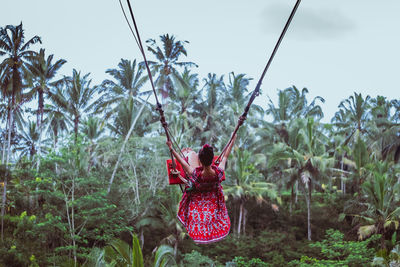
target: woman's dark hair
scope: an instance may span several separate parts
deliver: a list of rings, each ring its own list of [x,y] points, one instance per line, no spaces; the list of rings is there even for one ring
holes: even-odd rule
[[[202,165],[207,166],[211,165],[214,157],[213,147],[209,146],[211,145],[205,144],[202,149],[201,148],[198,155],[199,157],[199,159],[202,164]]]

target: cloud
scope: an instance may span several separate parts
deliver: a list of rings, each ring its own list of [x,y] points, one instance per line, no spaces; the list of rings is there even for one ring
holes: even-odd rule
[[[352,32],[356,27],[355,22],[346,16],[337,8],[315,7],[302,6],[300,5],[290,27],[291,31],[290,35],[299,39],[307,40],[308,39],[328,39],[342,37]],[[262,13],[263,21],[262,26],[264,32],[276,34],[278,30],[282,30],[287,19],[290,14],[291,8],[283,3],[277,3],[270,4]]]

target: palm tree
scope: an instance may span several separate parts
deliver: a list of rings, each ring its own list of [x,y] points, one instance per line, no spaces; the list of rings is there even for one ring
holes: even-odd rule
[[[392,105],[395,110],[393,115],[392,118],[394,122],[399,123],[400,121],[400,100],[396,99],[391,101]]]
[[[95,262],[96,266],[119,266],[140,267],[144,266],[143,262],[143,258],[142,251],[140,246],[139,241],[134,233],[132,236],[132,248],[125,241],[118,239],[114,239],[109,245],[104,248],[102,252],[95,250],[95,253],[91,253],[93,257],[98,258]],[[172,254],[173,250],[170,246],[162,245],[157,248],[155,255],[155,258],[152,267],[157,267],[176,266],[176,262]]]
[[[184,45],[190,42],[186,41],[175,41],[175,37],[173,35],[165,34],[160,36],[160,38],[162,45],[162,49],[154,39],[150,39],[145,42],[148,43],[148,49],[155,57],[157,61],[148,61],[149,65],[157,76],[155,81],[155,85],[161,93],[163,101],[171,94],[174,94],[174,86],[173,77],[176,77],[178,72],[176,67],[189,66],[187,67],[198,66],[192,62],[183,62],[179,61],[180,57],[183,55],[187,56],[187,52]]]
[[[334,159],[330,157],[326,151],[325,145],[328,139],[319,129],[319,124],[314,122],[312,117],[307,119],[298,119],[293,121],[289,127],[288,136],[288,143],[276,143],[269,162],[269,167],[278,167],[282,166],[283,170],[290,178],[289,186],[293,186],[293,181],[297,181],[302,187],[307,206],[308,239],[311,240],[311,205],[313,184],[317,184],[327,173],[328,168],[333,166]]]
[[[52,95],[50,99],[52,103],[50,104],[46,104],[44,110],[47,116],[46,120],[49,125],[49,133],[53,140],[53,149],[55,153],[57,151],[57,147],[59,135],[67,130],[71,125],[71,123],[67,115],[61,108],[57,103],[57,99],[62,100],[65,94],[62,89],[57,89]]]
[[[388,101],[384,96],[377,96],[377,98],[371,99],[371,122],[368,126],[369,149],[371,152],[371,157],[377,160],[383,160],[390,159],[393,154],[393,160],[397,162],[400,156],[400,140],[399,136],[400,128],[400,124],[396,121],[396,117],[391,115],[392,107],[395,108],[396,101]],[[394,115],[396,115],[396,110],[394,110]]]
[[[39,133],[38,128],[36,123],[28,120],[26,124],[27,128],[26,130],[24,129],[21,130],[20,138],[21,138],[20,146],[15,148],[18,152],[19,150],[21,154],[20,157],[22,157],[27,156],[32,162],[37,152],[37,148],[39,140]]]
[[[93,164],[93,158],[96,147],[96,141],[101,135],[104,131],[104,126],[105,126],[104,122],[101,122],[100,118],[93,117],[89,117],[83,124],[83,127],[82,131],[85,135],[89,142],[88,147],[89,164],[88,165],[88,172],[90,172],[90,169]]]
[[[96,86],[92,87],[90,86],[91,80],[88,79],[89,73],[82,76],[81,73],[74,69],[73,70],[73,75],[69,77],[66,77],[62,80],[66,87],[65,90],[58,89],[56,95],[55,93],[52,97],[54,101],[61,109],[69,114],[72,119],[74,127],[73,126],[75,137],[75,144],[77,141],[78,135],[79,125],[84,114],[93,109],[94,103],[93,98],[98,89]]]
[[[120,105],[118,109],[118,113],[116,117],[114,125],[107,125],[115,133],[124,137],[124,141],[121,147],[119,155],[111,176],[108,188],[108,194],[111,190],[111,188],[117,169],[122,157],[123,152],[128,141],[146,105],[150,95],[148,95],[147,99],[141,103],[140,109],[135,113],[135,104],[134,106],[135,101],[133,99],[129,99],[125,101]],[[141,127],[142,135],[146,131],[146,127]]]
[[[183,240],[186,234],[183,228],[176,215],[178,208],[180,199],[180,195],[175,187],[169,190],[169,194],[167,196],[167,202],[165,205],[163,204],[160,205],[161,216],[161,220],[163,223],[164,227],[168,227],[167,228],[171,234],[164,238],[163,241],[167,242],[174,246],[174,257],[177,257],[178,247],[180,240]]]
[[[23,66],[27,58],[32,56],[36,53],[30,50],[29,51],[30,46],[37,43],[41,43],[41,37],[35,36],[25,42],[25,37],[22,22],[18,26],[8,25],[4,28],[0,28],[0,56],[6,55],[6,57],[0,64],[0,72],[6,72],[7,79],[10,84],[8,95],[9,99],[8,132],[8,149],[6,164],[8,164],[11,151],[11,133],[13,129],[14,121],[13,123],[15,109],[18,102],[22,101],[23,79]]]
[[[6,68],[4,67],[0,69],[0,94],[2,102],[0,105],[0,118],[1,122],[5,121],[6,130],[2,133],[2,164],[4,164],[5,160],[6,149],[8,128],[9,116],[10,99],[8,95],[10,91],[9,88],[11,84],[9,80],[9,76]]]
[[[142,65],[136,63],[135,59],[132,63],[130,60],[122,59],[118,65],[118,69],[109,69],[105,72],[112,76],[116,81],[105,79],[100,87],[99,93],[107,92],[101,96],[98,101],[95,112],[98,113],[105,113],[105,119],[110,118],[120,103],[124,100],[132,98],[136,98],[143,94],[139,92],[149,78],[143,74],[144,68]],[[143,92],[147,94],[148,92]]]
[[[319,119],[323,117],[323,114],[321,106],[317,104],[317,100],[324,104],[325,101],[322,97],[318,96],[313,99],[309,105],[306,97],[308,93],[309,92],[307,88],[303,88],[301,92],[294,86],[293,86],[283,90],[278,91],[278,106],[275,105],[270,98],[266,115],[272,115],[274,123],[286,123],[291,120],[300,117],[312,117],[315,119]]]
[[[237,122],[237,120],[244,110],[251,95],[248,92],[248,87],[249,83],[252,78],[248,78],[245,74],[241,74],[235,75],[235,72],[230,72],[228,78],[228,82],[224,88],[224,107],[225,107],[222,111],[224,118],[229,118],[230,123],[234,126]],[[262,107],[258,105],[253,103],[249,112],[246,126],[250,125],[253,127],[258,124],[259,121],[263,119],[264,111]]]
[[[224,103],[222,103],[221,98],[221,94],[225,89],[225,84],[223,80],[223,76],[218,78],[216,74],[209,73],[207,78],[203,79],[205,84],[202,90],[203,91],[205,90],[205,99],[199,103],[195,103],[194,109],[195,109],[193,117],[194,116],[202,119],[202,124],[198,127],[201,134],[201,143],[207,143],[205,142],[215,143],[220,139],[221,129],[226,126],[222,124],[227,121],[221,119],[221,111],[224,107]],[[203,92],[198,93],[202,96]]]
[[[309,105],[306,97],[308,90],[307,88],[303,88],[301,92],[294,86],[283,90],[278,91],[278,104],[276,107],[270,98],[270,100],[266,111],[266,115],[271,115],[275,126],[275,130],[279,139],[275,141],[283,141],[287,142],[288,135],[287,128],[288,123],[292,120],[301,117],[312,117],[315,119],[319,119],[323,117],[323,114],[321,106],[317,104],[317,101],[324,103],[325,100],[322,97],[318,96],[313,99]]]
[[[169,124],[169,129],[179,145],[194,146],[198,138],[197,131],[201,124],[201,120],[196,113],[195,106],[201,101],[201,97],[198,94],[198,88],[199,84],[198,75],[191,73],[189,69],[186,67],[182,73],[177,73],[175,80],[175,95],[171,95],[171,101],[165,109],[165,113]],[[160,123],[157,120],[157,125]]]
[[[362,186],[362,197],[360,200],[360,206],[365,208],[360,213],[360,215],[355,215],[368,224],[360,227],[358,233],[360,239],[364,239],[373,233],[382,234],[381,243],[382,248],[385,248],[385,235],[390,229],[394,225],[396,229],[400,223],[400,210],[398,196],[400,193],[400,187],[395,178],[396,169],[391,168],[389,164],[384,162],[376,162],[368,167],[371,175],[367,181]]]
[[[189,69],[186,66],[182,73],[177,73],[175,80],[175,84],[176,90],[175,94],[172,99],[177,105],[180,114],[183,114],[189,111],[193,107],[195,102],[199,100],[197,94],[199,83],[198,74],[191,73]]]
[[[142,126],[135,129],[137,130],[136,134],[141,136],[149,129],[146,126],[145,119],[150,115],[149,110],[145,111],[143,116],[143,109],[141,112],[141,105],[145,107],[147,102],[141,103],[133,99],[128,99],[121,102],[114,112],[115,114],[114,122],[107,125],[110,130],[115,134],[123,138],[127,136],[135,120]],[[141,120],[137,119],[141,118]]]
[[[354,96],[350,96],[349,98],[341,102],[339,106],[340,110],[336,112],[332,121],[333,125],[337,128],[337,133],[346,135],[345,145],[352,140],[354,140],[353,137],[356,131],[361,132],[359,133],[364,134],[368,131],[366,126],[370,119],[370,115],[369,111],[370,107],[370,97],[368,94],[364,99],[361,94],[354,93]]]
[[[38,152],[37,171],[40,165],[41,149],[41,143],[43,128],[43,124],[44,104],[45,96],[50,94],[50,89],[56,84],[60,81],[53,81],[58,71],[67,61],[63,59],[58,60],[53,64],[52,62],[54,55],[49,55],[46,60],[44,49],[40,49],[40,52],[31,57],[27,58],[29,62],[26,65],[27,70],[27,74],[28,86],[33,88],[28,92],[26,96],[28,100],[32,99],[36,94],[38,99],[37,120],[37,127],[39,130]]]
[[[357,139],[357,141],[354,143],[352,153],[352,158],[353,156],[355,170],[353,174],[353,178],[355,186],[355,191],[360,194],[361,186],[366,178],[365,176],[366,172],[365,168],[370,161],[370,156],[368,152],[367,147],[365,143],[361,138],[361,137],[357,130],[355,134]]]
[[[0,64],[0,73],[6,77],[7,81],[10,85],[1,89],[8,91],[6,95],[9,97],[8,106],[8,113],[7,117],[8,125],[7,150],[6,165],[8,165],[11,154],[11,134],[14,128],[14,113],[18,103],[21,102],[23,86],[23,67],[24,61],[28,56],[32,56],[35,52],[29,50],[30,46],[39,42],[41,43],[40,37],[35,36],[25,42],[25,37],[22,24],[22,21],[19,26],[8,25],[4,28],[0,28],[0,56],[6,55],[5,59]],[[1,215],[2,219],[1,232],[1,240],[3,240],[3,219],[5,210],[7,183],[7,179],[5,178],[4,182]],[[5,175],[6,178],[9,175]]]
[[[224,192],[227,197],[232,197],[234,201],[239,205],[238,209],[237,234],[241,235],[241,229],[242,225],[244,234],[246,227],[246,216],[247,212],[245,206],[245,204],[248,200],[253,199],[260,203],[266,200],[264,198],[276,199],[276,190],[274,184],[263,181],[261,173],[259,173],[255,167],[260,162],[252,162],[250,161],[258,158],[249,151],[235,148],[234,159],[234,163],[232,168],[228,169],[227,176],[229,179],[226,186],[224,186]]]

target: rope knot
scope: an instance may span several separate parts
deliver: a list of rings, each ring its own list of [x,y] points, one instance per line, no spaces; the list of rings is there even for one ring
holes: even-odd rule
[[[246,116],[242,116],[244,115],[240,116],[238,122],[239,126],[241,126],[244,122],[246,120]]]

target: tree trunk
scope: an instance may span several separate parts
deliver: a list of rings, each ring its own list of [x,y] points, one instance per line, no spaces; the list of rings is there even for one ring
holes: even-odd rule
[[[241,228],[243,213],[243,209],[244,203],[241,199],[240,204],[239,213],[238,228],[238,235],[239,237],[241,232]]]
[[[2,164],[4,164],[5,160],[6,150],[6,146],[7,142],[6,141],[6,136],[8,135],[4,134],[4,137],[2,151]],[[8,132],[8,127],[9,115],[7,118],[6,129],[5,133],[6,132]]]
[[[12,101],[12,105],[10,109],[10,114],[9,123],[8,132],[7,149],[7,153],[6,164],[8,165],[11,153],[11,134],[13,127],[13,118],[14,100]],[[14,98],[14,96],[12,97]]]
[[[243,210],[244,208],[243,217],[243,233],[245,236],[246,228],[247,214],[247,210],[244,206]]]
[[[74,266],[76,267],[77,262],[76,247],[76,234],[74,216],[74,198],[75,182],[75,178],[72,178],[72,183],[71,188],[68,193],[67,192],[63,187],[63,189],[65,204],[67,219],[70,237],[71,237],[72,245],[72,250],[74,261]],[[68,200],[69,196],[69,192],[71,193],[71,201]],[[71,208],[71,213],[70,211]]]
[[[53,128],[54,138],[53,147],[55,155],[56,154],[57,148],[58,134],[58,130]],[[55,171],[57,175],[58,173],[58,165],[56,161],[55,166]]]
[[[309,183],[308,190],[308,192],[304,191],[305,195],[307,207],[307,236],[309,241],[311,241],[311,189],[311,183]]]
[[[4,213],[5,209],[3,208],[6,202],[6,198],[7,182],[7,178],[5,175],[4,179],[4,183],[2,195],[1,217],[1,240],[3,243],[4,237],[3,239],[4,233]],[[4,140],[2,150],[2,163],[3,165],[5,160],[6,144],[6,135],[4,135]],[[6,133],[8,130],[8,126],[10,114],[8,114],[7,118],[7,122]],[[6,167],[7,168],[8,168],[7,164]]]
[[[41,88],[38,93],[38,114],[37,123],[39,131],[38,150],[37,158],[38,156],[36,170],[38,172],[40,167],[41,155],[41,143],[43,118],[44,101],[43,96],[43,92]]]
[[[78,130],[79,124],[79,116],[75,116],[74,121],[74,126],[75,140],[75,144],[77,144],[78,132],[79,128]]]
[[[2,153],[2,164],[4,164],[5,160],[5,155],[7,154],[5,154],[7,149],[6,148],[6,144],[8,144],[8,143],[7,141],[6,143],[6,138],[8,142],[8,132],[9,127],[10,113],[10,108],[8,109],[9,111],[7,115],[6,130],[6,132],[7,134],[4,134],[4,139]],[[9,101],[9,107],[10,105],[10,99]],[[7,135],[7,139],[6,137]]]
[[[140,233],[140,239],[141,247],[143,250],[144,244],[144,233],[143,228],[141,228]]]
[[[122,157],[123,152],[129,138],[132,133],[136,123],[137,123],[138,120],[150,96],[150,93],[146,100],[142,105],[137,115],[132,123],[130,128],[125,138],[120,151],[118,158],[111,177],[110,180],[107,192],[110,193],[112,184],[117,170],[119,164]]]
[[[346,193],[346,185],[345,181],[343,177],[343,172],[341,174],[341,186],[342,194],[345,195]],[[341,165],[341,170],[343,171],[344,167],[343,158],[342,156]]]
[[[176,259],[178,248],[178,240],[179,236],[177,236],[176,239],[174,246],[174,258]]]
[[[237,222],[237,216],[238,218],[236,210],[236,205],[237,204],[233,203],[233,211],[234,211],[233,215],[234,213],[233,218],[233,223],[232,228],[234,233],[236,231],[234,230],[238,228],[236,228]]]
[[[2,198],[1,216],[1,240],[3,243],[4,239],[4,219],[5,209],[6,199],[7,181],[7,175],[8,171],[5,172],[7,172],[5,177],[4,180],[4,184]]]
[[[136,171],[136,167],[132,162],[131,160],[131,162],[133,167],[135,179],[135,185],[136,204],[139,205],[140,205],[139,187],[138,179]]]
[[[88,148],[88,158],[89,156],[88,160],[88,164],[87,171],[90,175],[91,165],[91,149],[92,143],[90,140]]]
[[[294,184],[292,184],[291,189],[291,200],[289,206],[290,204],[289,208],[289,212],[291,216],[292,215],[292,211],[293,209],[295,196],[294,189]]]
[[[1,239],[3,242],[4,238],[4,219],[6,203],[7,195],[7,182],[9,170],[9,164],[11,149],[11,134],[13,122],[13,116],[14,98],[14,94],[12,97],[11,106],[9,110],[9,121],[8,130],[7,151],[6,164],[5,169],[6,167],[6,173],[4,179],[4,184],[2,197],[1,216]]]
[[[75,177],[74,177],[72,182],[71,201],[72,206],[71,207],[71,214],[72,232],[73,249],[74,263],[74,267],[76,267],[77,263],[76,243],[76,237],[75,223],[74,208],[75,198],[74,200],[75,184]]]

